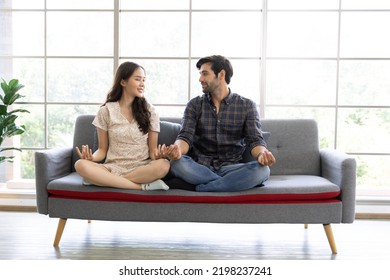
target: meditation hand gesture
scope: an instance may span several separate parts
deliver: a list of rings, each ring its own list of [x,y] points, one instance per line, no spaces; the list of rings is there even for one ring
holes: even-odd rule
[[[275,157],[273,155],[270,151],[266,150],[260,154],[259,155],[257,159],[259,163],[260,164],[266,166],[272,166],[276,161]]]
[[[93,161],[93,156],[92,149],[90,149],[88,145],[82,145],[81,151],[77,146],[76,149],[77,153],[81,159],[85,159],[88,160]]]

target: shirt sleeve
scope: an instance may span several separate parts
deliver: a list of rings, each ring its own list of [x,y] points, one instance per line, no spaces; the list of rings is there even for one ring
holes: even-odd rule
[[[185,141],[189,146],[191,148],[193,143],[198,117],[197,117],[200,112],[201,108],[201,97],[196,97],[191,100],[188,103],[185,109],[182,121],[182,126],[177,138],[178,139]]]
[[[160,132],[160,120],[157,112],[156,111],[154,106],[150,104],[149,105],[149,110],[151,114],[150,124],[151,126],[150,130],[156,132]]]
[[[261,145],[260,146],[268,147],[263,137],[261,130],[261,124],[258,111],[256,105],[253,101],[249,101],[247,108],[247,118],[245,123],[244,132],[245,138],[247,143],[248,144],[251,151],[254,147]]]
[[[101,107],[100,108],[92,123],[96,127],[101,129],[105,131],[108,131],[109,121],[109,112],[107,107],[106,105]]]

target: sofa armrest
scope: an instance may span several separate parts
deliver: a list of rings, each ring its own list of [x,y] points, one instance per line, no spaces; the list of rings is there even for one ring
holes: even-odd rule
[[[58,149],[53,149],[35,152],[35,170],[36,190],[37,208],[39,213],[44,214],[48,214],[48,196],[47,187],[48,183],[54,179],[62,177],[67,175],[71,173],[72,167],[72,148],[56,148]]]
[[[356,162],[355,158],[344,153],[336,150],[326,148],[328,149],[321,149],[320,153],[321,157],[321,164],[322,176],[327,179],[341,187],[341,197],[343,210],[342,219],[342,223],[353,223],[355,216],[356,188]]]

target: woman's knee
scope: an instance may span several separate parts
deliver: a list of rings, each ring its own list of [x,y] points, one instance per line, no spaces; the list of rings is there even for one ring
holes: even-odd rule
[[[157,160],[156,161],[156,170],[158,177],[162,178],[166,176],[168,173],[170,169],[170,164],[168,160],[164,159],[159,159]]]
[[[76,172],[80,173],[84,168],[84,166],[83,159],[80,159],[76,161],[74,165],[74,167],[76,171]]]

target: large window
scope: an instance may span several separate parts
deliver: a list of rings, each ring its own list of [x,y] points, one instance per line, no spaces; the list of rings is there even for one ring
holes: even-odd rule
[[[22,92],[25,96],[16,106],[29,109],[30,113],[22,115],[18,120],[27,126],[27,133],[10,140],[22,147],[23,153],[16,152],[17,159],[14,164],[0,164],[0,182],[6,184],[9,180],[34,179],[34,150],[72,145],[73,122],[79,114],[95,114],[110,87],[114,71],[121,62],[129,60],[143,64],[147,73],[146,97],[156,106],[160,116],[181,116],[188,100],[201,93],[195,63],[202,55],[223,54],[231,59],[235,71],[231,85],[232,90],[252,99],[257,103],[262,118],[315,118],[318,122],[322,147],[336,148],[354,155],[358,162],[358,191],[362,194],[375,194],[390,195],[390,175],[386,168],[390,165],[390,78],[390,37],[386,35],[390,20],[390,0],[352,0],[165,0],[0,0],[0,76],[6,80],[17,78],[25,87]]]
[[[389,119],[390,115],[390,85],[388,77],[390,70],[390,40],[385,31],[390,22],[390,2],[363,0],[305,1],[269,0],[267,12],[267,35],[265,39],[267,43],[266,72],[265,107],[265,118],[294,117],[306,117],[315,118],[319,123],[321,146],[340,149],[356,156],[358,163],[358,187],[360,194],[379,193],[390,195],[390,176],[386,170],[390,163],[389,151],[390,131]]]

